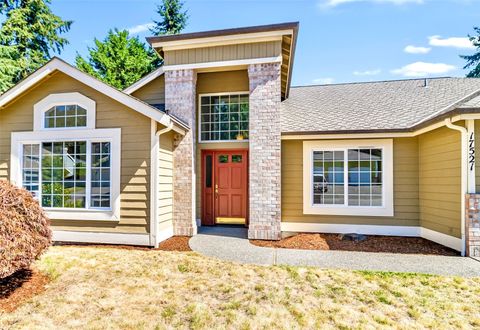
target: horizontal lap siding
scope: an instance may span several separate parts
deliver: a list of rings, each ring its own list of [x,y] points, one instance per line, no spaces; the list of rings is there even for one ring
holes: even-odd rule
[[[173,133],[170,132],[160,136],[160,142],[158,168],[158,219],[160,229],[173,226],[172,220],[173,218],[173,170],[174,166],[173,161]]]
[[[175,65],[201,63],[238,60],[261,58],[270,57],[275,57],[281,55],[281,40],[277,41],[273,41],[219,46],[178,50],[166,51],[164,57],[165,65]]]
[[[165,84],[164,75],[161,75],[150,82],[136,91],[132,93],[132,97],[133,96],[141,100],[150,104],[165,104]]]
[[[78,92],[96,101],[96,128],[121,128],[122,132],[121,161],[121,181],[120,185],[121,197],[121,205],[120,220],[115,222],[109,221],[61,220],[52,220],[53,230],[89,231],[127,233],[148,233],[149,229],[150,139],[150,119],[100,93],[64,74],[58,72],[43,81],[30,91],[0,111],[0,179],[9,179],[10,151],[10,136],[13,131],[33,131],[33,105],[50,94],[57,93]]]
[[[461,236],[461,174],[461,151],[460,132],[443,127],[419,136],[419,166],[420,216],[421,226],[429,229],[460,238]]]
[[[287,222],[312,223],[353,224],[378,225],[409,226],[419,226],[418,177],[418,146],[416,138],[394,139],[393,155],[394,159],[394,217],[342,216],[320,215],[303,215],[303,140],[282,140],[282,221]]]

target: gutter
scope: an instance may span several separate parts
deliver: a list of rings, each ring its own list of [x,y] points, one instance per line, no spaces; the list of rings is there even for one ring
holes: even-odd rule
[[[469,181],[468,174],[468,155],[467,151],[468,145],[468,132],[465,127],[452,124],[451,118],[447,118],[444,122],[447,127],[453,130],[459,131],[461,134],[461,197],[461,241],[462,239],[461,255],[465,256],[466,249],[465,226],[466,219],[465,218],[465,208],[466,204],[465,197],[467,193]]]

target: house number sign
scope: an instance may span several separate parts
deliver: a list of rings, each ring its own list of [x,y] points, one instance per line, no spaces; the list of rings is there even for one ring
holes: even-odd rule
[[[470,171],[473,171],[475,164],[475,141],[474,132],[471,132],[470,136],[469,137],[469,149],[468,151],[469,155],[468,159],[469,163],[469,167]]]

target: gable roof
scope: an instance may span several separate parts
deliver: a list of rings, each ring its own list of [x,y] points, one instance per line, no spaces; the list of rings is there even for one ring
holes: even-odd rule
[[[460,109],[463,104],[480,106],[480,78],[433,78],[431,79],[419,79],[328,85],[296,87],[292,87],[289,99],[281,103],[281,120],[282,134],[286,135],[291,134],[353,133],[362,132],[391,132],[412,131]]]
[[[155,70],[141,78],[137,81],[128,87],[123,90],[123,92],[127,94],[131,94],[133,93],[147,84],[157,78],[164,74],[164,72],[163,65]]]
[[[172,123],[184,130],[189,128],[183,123],[150,105],[109,85],[74,67],[59,58],[55,57],[0,96],[0,110],[17,97],[28,90],[43,79],[56,71],[61,72],[102,93],[122,104],[168,127]]]

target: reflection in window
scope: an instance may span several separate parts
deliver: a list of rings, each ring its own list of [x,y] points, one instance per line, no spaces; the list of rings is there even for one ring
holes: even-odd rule
[[[86,127],[87,123],[87,114],[85,109],[77,105],[58,105],[60,106],[55,106],[45,112],[44,128],[58,128],[81,127]]]
[[[22,165],[23,187],[27,190],[31,192],[34,197],[38,197],[39,187],[39,171],[40,167],[39,160],[39,144],[23,144],[23,160]]]
[[[313,180],[314,204],[344,204],[344,151],[314,151],[313,156]]]
[[[110,142],[99,142],[97,143],[92,143],[91,168],[91,206],[98,208],[106,208],[110,207]]]
[[[249,99],[248,94],[235,94],[231,95],[201,96],[200,123],[200,141],[220,141],[241,140],[248,139],[249,113]]]
[[[242,155],[232,155],[232,162],[235,163],[241,163],[242,161]]]
[[[219,155],[218,159],[219,163],[228,163],[228,155]]]

